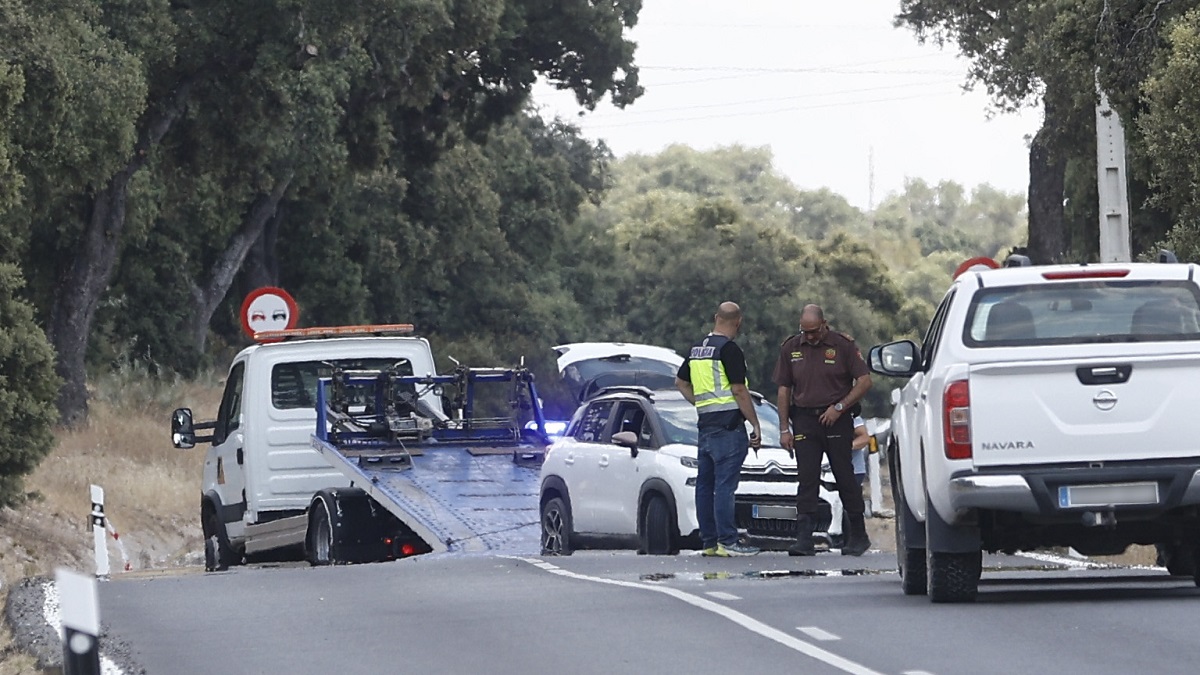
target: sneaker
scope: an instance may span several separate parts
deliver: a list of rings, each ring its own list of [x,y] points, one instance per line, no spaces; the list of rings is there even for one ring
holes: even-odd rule
[[[748,556],[758,554],[761,549],[757,547],[738,542],[733,544],[727,545],[718,543],[717,549],[718,549],[717,555],[726,557],[731,556]]]
[[[701,556],[708,557],[727,556],[727,553],[723,553],[719,546],[716,546],[705,548],[701,551]]]

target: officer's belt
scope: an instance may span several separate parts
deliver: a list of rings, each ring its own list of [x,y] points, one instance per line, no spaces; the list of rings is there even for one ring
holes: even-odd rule
[[[819,416],[825,412],[828,408],[828,406],[818,407],[797,407],[795,406],[790,408],[791,412],[798,414]]]

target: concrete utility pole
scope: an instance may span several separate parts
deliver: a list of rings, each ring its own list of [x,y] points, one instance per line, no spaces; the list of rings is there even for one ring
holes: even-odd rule
[[[1099,240],[1100,262],[1130,262],[1131,256],[1130,222],[1126,172],[1126,150],[1124,130],[1119,115],[1110,107],[1107,97],[1096,82],[1100,98],[1096,110],[1097,144],[1097,169],[1099,204]]]

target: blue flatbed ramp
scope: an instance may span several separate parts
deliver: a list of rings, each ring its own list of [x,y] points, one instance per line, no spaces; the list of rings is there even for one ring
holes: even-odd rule
[[[535,554],[540,552],[538,481],[544,446],[466,446],[431,443],[403,448],[356,450],[340,448],[315,436],[312,443],[328,460],[354,483],[406,524],[436,552],[503,552]]]

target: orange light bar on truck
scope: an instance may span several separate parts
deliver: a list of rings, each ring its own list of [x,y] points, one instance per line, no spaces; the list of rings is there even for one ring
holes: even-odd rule
[[[255,332],[254,338],[256,342],[276,342],[286,340],[360,336],[376,336],[412,334],[415,327],[411,324],[383,324],[375,325],[320,327]]]

